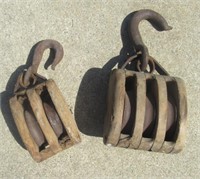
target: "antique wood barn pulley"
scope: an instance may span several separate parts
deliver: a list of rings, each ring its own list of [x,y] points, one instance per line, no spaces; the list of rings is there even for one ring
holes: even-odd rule
[[[27,149],[35,161],[39,162],[46,159],[51,156],[81,141],[76,123],[60,91],[53,80],[51,79],[48,80],[41,75],[37,74],[37,70],[43,55],[44,51],[49,48],[55,51],[55,58],[52,64],[52,69],[55,69],[55,66],[59,63],[63,56],[63,49],[60,43],[56,41],[52,40],[45,40],[40,42],[39,42],[35,49],[33,58],[31,66],[19,76],[14,91],[14,96],[10,100],[10,105],[12,114],[20,135]]]
[[[105,118],[104,135],[104,143],[108,145],[136,149],[140,149],[150,151],[169,153],[177,153],[182,150],[185,142],[186,121],[187,113],[187,105],[185,85],[182,79],[170,76],[158,63],[155,59],[150,56],[147,48],[144,44],[138,29],[138,26],[141,20],[147,20],[159,31],[171,30],[171,28],[163,17],[159,14],[151,10],[141,10],[134,13],[131,20],[130,29],[134,48],[136,52],[136,55],[129,58],[120,69],[116,69],[111,72],[109,84],[107,103],[107,113]],[[126,65],[132,66],[133,70],[127,70]]]

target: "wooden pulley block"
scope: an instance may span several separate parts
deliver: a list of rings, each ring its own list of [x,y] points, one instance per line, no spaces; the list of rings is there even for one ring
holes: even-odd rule
[[[167,23],[162,16],[151,10],[142,10],[135,13],[132,18],[132,26],[137,22],[136,27],[134,26],[132,35],[136,51],[136,55],[129,58],[122,67],[121,69],[114,69],[111,73],[109,83],[107,98],[107,111],[104,126],[104,143],[109,146],[116,146],[134,149],[140,149],[149,151],[169,153],[179,153],[183,148],[185,143],[187,110],[187,104],[185,84],[182,79],[176,77],[172,77],[162,68],[158,62],[149,55],[146,47],[141,40],[141,35],[134,31],[134,27],[136,30],[139,20],[145,19],[150,20],[154,27],[158,26],[162,30],[168,30],[170,29]],[[124,68],[131,63],[135,66],[135,70],[128,70]],[[155,69],[158,73],[153,73]],[[149,70],[147,70],[147,66],[149,66]],[[153,24],[155,22],[158,24]]]
[[[187,109],[185,85],[182,79],[168,76],[156,75],[145,73],[130,71],[122,69],[117,69],[112,71],[110,78],[108,94],[108,99],[107,112],[105,120],[104,135],[104,141],[106,145],[118,146],[127,148],[140,149],[157,152],[176,153],[182,150],[185,141],[186,121]]]
[[[37,74],[37,69],[43,53],[45,49],[49,48],[54,49],[56,53],[54,63],[53,61],[54,68],[58,62],[62,59],[63,55],[63,50],[61,44],[56,41],[52,40],[44,40],[39,43],[36,48],[34,53],[32,66],[30,66],[28,70],[20,75],[16,84],[14,95],[10,100],[10,106],[13,117],[20,135],[27,149],[35,161],[40,162],[65,149],[81,141],[78,128],[74,119],[60,91],[55,83],[52,79],[47,80],[43,77]]]

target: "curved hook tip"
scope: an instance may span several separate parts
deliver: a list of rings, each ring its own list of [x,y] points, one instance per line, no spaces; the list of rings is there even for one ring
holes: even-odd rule
[[[159,29],[155,28],[159,31],[168,31],[173,29],[173,27],[168,25],[168,23],[163,29]]]
[[[174,28],[171,26],[167,26],[169,27],[165,30],[172,30]]]
[[[130,29],[132,37],[133,45],[136,51],[139,52],[139,51],[142,52],[141,66],[141,70],[143,71],[146,69],[148,62],[148,58],[149,54],[148,49],[145,45],[142,39],[141,35],[139,31],[139,24],[142,20],[146,20],[149,21],[152,26],[158,31],[167,31],[172,29],[172,27],[168,25],[167,21],[165,20],[163,16],[162,16],[158,13],[152,10],[148,9],[144,9],[137,11],[133,14],[130,25]]]
[[[33,73],[37,73],[37,70],[41,60],[42,60],[42,57],[45,50],[49,48],[49,49],[54,50],[55,54],[55,58],[52,60],[54,60],[52,64],[51,65],[51,69],[54,70],[55,70],[55,66],[62,60],[64,53],[64,51],[62,45],[57,41],[49,39],[45,39],[47,40],[44,40],[38,43],[37,47],[36,48],[34,53],[32,65],[33,71]]]
[[[55,66],[57,65],[51,65],[51,69],[54,70],[55,70]]]

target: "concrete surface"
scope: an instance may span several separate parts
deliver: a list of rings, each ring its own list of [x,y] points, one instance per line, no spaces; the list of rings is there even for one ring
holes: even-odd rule
[[[45,1],[29,1],[0,0],[0,51],[1,63],[0,68],[1,76],[0,87],[1,95],[0,134],[0,178],[75,178],[135,178],[139,177],[146,178],[152,177],[159,178],[163,177],[176,178],[198,178],[200,174],[199,144],[200,140],[199,124],[200,108],[200,62],[199,58],[200,20],[200,1],[180,0],[176,1],[172,0],[167,1],[163,0],[115,0],[105,1],[89,0]],[[122,47],[120,31],[122,25],[122,36],[126,31],[126,18],[132,12],[144,8],[150,8],[162,14],[173,28],[170,32],[159,33],[146,22],[142,22],[140,26],[144,41],[149,48],[150,54],[158,60],[168,71],[171,75],[183,78],[187,84],[188,102],[188,128],[186,146],[182,152],[176,155],[170,155],[140,151],[106,147],[102,142],[102,128],[105,109],[106,83],[108,72],[120,58],[118,56]],[[65,53],[63,61],[57,66],[56,71],[44,70],[43,66],[48,53],[48,49],[45,53],[39,72],[49,78],[53,78],[57,83],[75,116],[82,136],[82,143],[62,152],[39,164],[34,162],[27,151],[21,147],[20,140],[10,114],[8,106],[8,100],[11,95],[13,86],[18,75],[23,69],[32,46],[39,41],[48,38],[58,40],[64,47]]]

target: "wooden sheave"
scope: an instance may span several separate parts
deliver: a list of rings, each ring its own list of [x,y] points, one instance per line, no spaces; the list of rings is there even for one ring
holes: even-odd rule
[[[119,69],[116,69],[111,72],[110,78],[107,101],[107,113],[105,118],[104,129],[104,142],[106,145],[117,146],[128,148],[139,149],[150,151],[169,153],[177,153],[181,151],[184,146],[185,141],[186,127],[187,108],[186,93],[184,82],[180,78],[176,78],[168,76],[157,75],[148,73],[137,72]],[[156,84],[156,102],[156,112],[157,110],[156,124],[154,130],[154,134],[152,138],[147,138],[143,136],[143,129],[145,117],[145,110],[147,87],[147,81],[152,79]],[[127,135],[124,135],[121,130],[122,126],[122,121],[126,91],[125,87],[127,78],[134,78],[134,84],[132,84],[135,89],[134,99],[135,101],[135,114],[130,114],[134,116],[134,120],[131,134]],[[166,132],[168,103],[167,98],[169,94],[174,97],[177,109],[177,122],[175,131],[171,140],[165,140]]]
[[[18,92],[15,96],[10,99],[10,105],[12,114],[20,135],[27,149],[35,161],[40,162],[65,149],[81,141],[78,128],[74,119],[60,91],[54,81],[50,79],[32,88],[22,91]],[[50,96],[52,101],[64,127],[64,130],[66,130],[67,136],[68,139],[63,142],[58,139],[49,122],[47,118],[42,104],[42,100],[40,95],[44,88]],[[29,102],[36,119],[45,137],[48,144],[44,149],[40,150],[38,146],[34,140],[28,128],[24,114],[25,109],[23,105],[24,99],[28,99]]]

